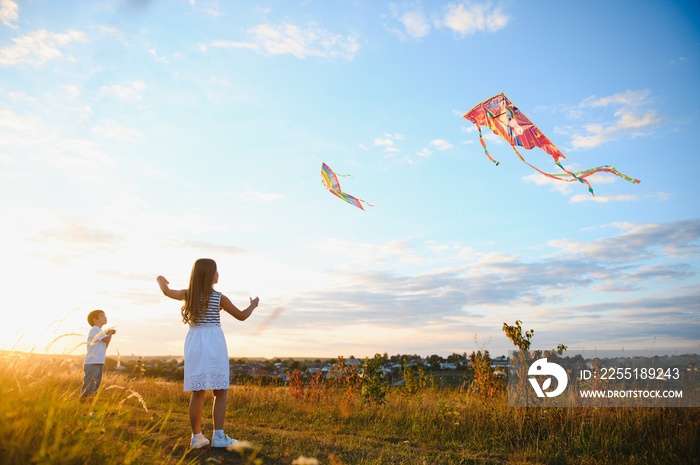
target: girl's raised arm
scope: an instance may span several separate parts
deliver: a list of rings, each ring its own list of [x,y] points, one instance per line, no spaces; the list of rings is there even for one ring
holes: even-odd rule
[[[186,292],[186,289],[178,290],[173,290],[168,287],[169,282],[166,278],[162,276],[158,276],[157,281],[162,292],[166,296],[176,300],[184,300]]]
[[[245,320],[252,314],[253,310],[257,307],[259,303],[259,299],[258,297],[250,299],[250,305],[244,310],[239,309],[231,302],[229,298],[222,294],[220,304],[222,309],[231,315],[235,318],[241,321]]]

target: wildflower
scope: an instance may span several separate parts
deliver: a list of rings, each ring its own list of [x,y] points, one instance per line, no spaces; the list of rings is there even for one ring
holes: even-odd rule
[[[235,443],[230,446],[226,447],[228,451],[235,451],[241,453],[247,450],[252,450],[254,449],[253,445],[249,441],[243,440]]]
[[[300,456],[292,462],[292,465],[319,465],[319,461],[315,458],[309,458],[302,456]]]
[[[111,385],[105,388],[106,390],[115,389],[115,388],[120,389],[124,391],[127,391],[131,394],[120,401],[119,406],[121,408],[125,401],[130,398],[135,397],[141,404],[146,413],[149,413],[146,403],[142,396],[137,392],[125,387],[114,384],[116,385]]]

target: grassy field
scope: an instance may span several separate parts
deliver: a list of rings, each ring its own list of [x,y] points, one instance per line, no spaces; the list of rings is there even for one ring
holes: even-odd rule
[[[80,404],[77,399],[83,373],[69,370],[56,359],[16,353],[2,353],[0,357],[0,464],[13,464],[275,464],[683,464],[700,463],[700,409],[680,408],[555,409],[509,408],[504,394],[487,401],[460,389],[427,387],[413,393],[400,389],[390,389],[383,405],[367,405],[355,388],[331,388],[321,385],[295,390],[285,387],[235,386],[230,389],[226,430],[230,436],[247,441],[240,451],[210,449],[187,451],[190,434],[187,412],[188,398],[180,383],[106,373],[99,395],[92,404]],[[204,434],[211,437],[211,421],[206,420]]]

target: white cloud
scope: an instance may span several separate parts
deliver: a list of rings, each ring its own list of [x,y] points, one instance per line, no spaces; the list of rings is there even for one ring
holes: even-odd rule
[[[672,65],[673,65],[687,61],[688,61],[688,58],[683,56],[682,56],[678,58],[670,61],[669,63]]]
[[[374,143],[375,146],[380,146],[389,147],[394,145],[394,143],[392,139],[388,137],[377,137],[379,138],[375,138]]]
[[[155,61],[160,63],[167,64],[169,63],[169,60],[165,57],[161,55],[159,55],[155,48],[148,49],[148,53],[153,57]]]
[[[428,35],[430,31],[430,27],[426,20],[422,11],[416,10],[408,11],[404,13],[398,18],[405,28],[407,34],[414,39],[419,39]]]
[[[67,97],[74,99],[78,98],[80,95],[80,90],[78,86],[74,85],[66,85],[62,86],[64,93]]]
[[[557,256],[565,256],[570,260],[592,260],[627,263],[645,260],[658,260],[664,258],[681,258],[690,260],[700,254],[698,243],[700,236],[700,220],[684,220],[672,223],[662,224],[647,223],[643,224],[617,223],[612,225],[625,231],[616,236],[604,238],[588,242],[581,242],[565,239],[548,241],[548,245],[559,249]]]
[[[123,240],[120,236],[108,231],[94,227],[89,224],[87,220],[80,218],[58,218],[58,224],[37,233],[30,239],[42,243],[59,243],[61,248],[74,250],[86,253],[96,247],[113,247]]]
[[[524,180],[539,186],[548,186],[551,190],[559,193],[563,195],[569,195],[573,184],[572,183],[553,179],[536,172],[533,172],[523,177]],[[587,191],[586,190],[586,195],[590,196]]]
[[[431,146],[437,150],[442,151],[448,150],[452,148],[453,146],[451,143],[445,140],[441,139],[436,139],[430,142],[430,146]]]
[[[439,257],[450,257],[459,260],[470,260],[474,258],[476,251],[473,247],[464,245],[458,242],[444,243],[432,240],[427,242],[427,249],[429,250]]]
[[[645,136],[662,121],[662,117],[652,108],[647,108],[652,102],[648,90],[635,91],[629,90],[624,92],[605,97],[590,97],[580,104],[580,109],[593,108],[614,108],[614,121],[586,123],[582,126],[583,132],[577,132],[573,134],[571,144],[573,149],[584,148],[594,148],[604,143],[629,137],[635,138]]]
[[[419,152],[416,152],[416,155],[423,157],[431,156],[433,150],[441,151],[445,151],[450,149],[454,146],[449,142],[442,139],[436,139],[431,141],[429,145],[432,148],[426,147],[422,148]]]
[[[223,48],[245,48],[274,55],[282,55],[289,54],[301,59],[309,57],[336,58],[352,59],[359,49],[359,45],[356,37],[352,35],[346,35],[336,34],[321,28],[312,23],[303,28],[289,23],[283,23],[278,25],[266,24],[259,24],[249,31],[252,40],[248,42],[232,41],[213,41],[205,45],[200,45],[200,50],[206,51],[208,47]]]
[[[115,27],[104,26],[102,25],[97,28],[100,32],[113,38],[122,44],[128,46],[130,45],[123,32]]]
[[[478,32],[494,32],[506,26],[510,20],[509,16],[502,12],[500,6],[491,4],[491,2],[479,3],[452,4],[447,7],[447,11],[439,25],[445,27],[462,36],[469,35]]]
[[[414,244],[409,240],[396,240],[380,243],[363,242],[349,239],[329,238],[318,241],[310,246],[312,250],[321,252],[327,256],[332,257],[346,269],[356,271],[361,268],[365,268],[372,265],[383,265],[390,262],[396,261],[403,264],[419,262],[423,260],[418,253]]]
[[[112,175],[117,164],[116,160],[105,153],[97,143],[89,139],[73,138],[63,135],[56,124],[50,124],[30,114],[22,114],[0,107],[0,152],[9,153],[11,157],[33,161],[38,164],[32,168],[32,176],[50,172],[52,177],[62,177],[80,184],[100,184]]]
[[[10,164],[16,157],[27,153],[31,153],[39,147],[34,143],[48,134],[48,128],[44,126],[40,120],[31,115],[20,114],[10,109],[6,108],[0,107],[0,153],[3,153],[3,159]]]
[[[199,50],[203,52],[207,51],[209,47],[217,48],[244,49],[258,50],[259,48],[258,44],[247,42],[225,41],[223,40],[217,40],[204,44],[199,44]]]
[[[480,3],[468,1],[461,3],[453,3],[447,6],[442,13],[431,12],[428,16],[432,18],[440,17],[431,21],[438,28],[445,28],[451,30],[460,38],[478,32],[495,32],[507,25],[510,20],[509,16],[503,12],[501,6],[490,1]],[[413,8],[407,8],[391,3],[390,8],[392,16],[400,23],[402,27],[389,27],[390,31],[403,40],[407,38],[418,39],[426,37],[431,31],[431,24],[422,10]]]
[[[42,29],[26,35],[12,39],[13,45],[8,46],[0,49],[0,65],[9,66],[22,63],[39,66],[51,60],[59,59],[63,57],[62,48],[75,41],[85,42],[85,38],[83,33],[75,30],[70,30],[65,33],[51,33]]]
[[[18,5],[15,1],[11,0],[0,0],[0,22],[11,28],[15,29],[18,27],[14,24],[19,18],[19,10]]]
[[[197,9],[202,12],[212,17],[218,17],[222,14],[219,11],[219,3],[215,0],[202,2],[202,1],[193,0],[189,0],[189,4],[194,8],[192,9]]]
[[[640,196],[633,194],[605,195],[599,195],[593,196],[589,194],[578,194],[571,197],[571,203],[587,202],[585,201],[591,202],[606,203],[616,201],[616,202],[625,201],[632,201],[639,200]]]
[[[392,134],[386,133],[381,136],[374,139],[374,145],[380,147],[384,147],[384,152],[389,153],[396,153],[402,151],[397,147],[395,145],[395,141],[399,140],[403,140],[403,136],[398,133]]]
[[[687,332],[687,312],[692,310],[697,299],[697,288],[692,288],[695,277],[694,258],[698,256],[699,221],[693,220],[664,224],[623,225],[623,232],[591,241],[581,242],[564,239],[547,243],[558,252],[530,262],[517,255],[502,253],[477,253],[459,244],[427,243],[428,249],[421,252],[414,241],[399,241],[383,244],[328,239],[313,246],[346,266],[333,268],[334,284],[308,291],[299,292],[289,299],[289,305],[299,311],[285,317],[289,324],[305,325],[325,321],[330,326],[353,324],[359,321],[378,327],[394,327],[399,320],[402,328],[422,328],[428,322],[439,324],[461,319],[468,309],[473,320],[480,312],[486,324],[495,327],[514,311],[532,321],[550,322],[553,313],[571,320],[590,318],[591,313],[604,312],[610,321],[620,321],[619,331],[646,327],[647,323],[628,318],[633,312],[658,307],[658,316],[664,314],[677,320],[667,330],[669,335]],[[368,261],[380,260],[409,264],[415,261],[426,263],[436,256],[445,256],[462,251],[460,264],[417,274],[406,273],[406,266],[400,265],[401,272],[375,272],[363,270]],[[670,285],[669,294],[676,296],[674,303],[657,293],[644,297],[629,298],[629,292],[640,287],[648,288],[651,283]],[[575,301],[591,292],[600,292],[599,300],[586,309]],[[586,335],[592,341],[605,341],[591,329]],[[639,265],[644,260],[654,260],[654,265]],[[652,317],[645,311],[645,320]]]
[[[147,86],[141,81],[133,81],[126,85],[117,84],[109,86],[101,86],[100,92],[105,95],[110,95],[122,100],[141,100],[141,95]]]

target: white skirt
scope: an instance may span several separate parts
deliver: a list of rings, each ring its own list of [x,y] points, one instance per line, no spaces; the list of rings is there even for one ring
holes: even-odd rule
[[[190,326],[185,340],[184,355],[185,360],[184,367],[184,391],[216,390],[229,389],[229,364],[227,347],[222,328],[218,324],[209,326]]]

